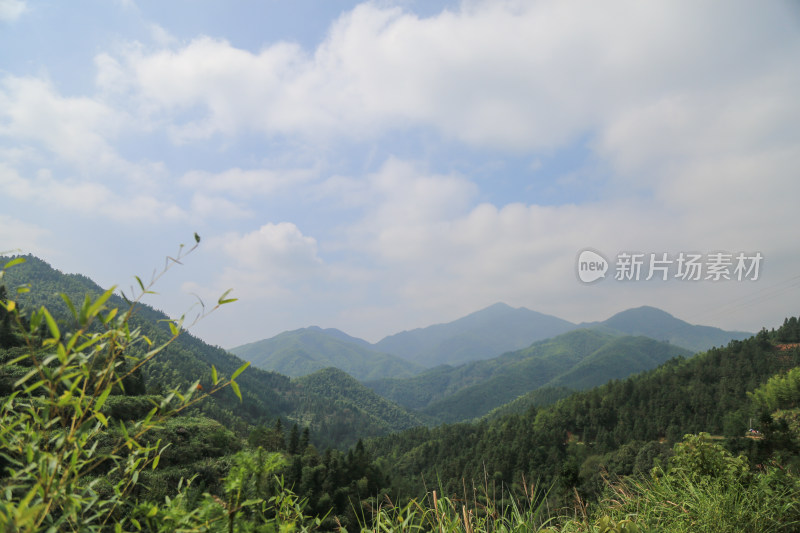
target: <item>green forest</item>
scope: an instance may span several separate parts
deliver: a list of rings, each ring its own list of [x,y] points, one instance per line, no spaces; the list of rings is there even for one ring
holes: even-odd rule
[[[173,320],[141,302],[161,281],[159,273],[123,294],[101,288],[82,275],[65,275],[33,256],[2,258],[0,284],[0,519],[3,531],[513,531],[584,532],[683,531],[797,531],[800,525],[800,322],[796,317],[747,339],[692,355],[671,353],[664,344],[642,338],[606,339],[601,332],[583,332],[556,342],[563,354],[567,341],[588,347],[587,337],[601,337],[612,345],[585,350],[592,366],[562,380],[558,358],[543,358],[551,386],[528,393],[515,390],[508,403],[492,410],[475,407],[484,417],[467,422],[425,426],[427,420],[378,395],[341,370],[327,369],[296,379],[250,367],[235,355],[206,344],[186,331],[192,322],[235,302],[225,295],[191,315]],[[661,366],[620,379],[602,373],[619,342],[633,345]],[[485,397],[504,385],[501,381],[463,392],[463,402],[453,402],[451,420],[462,420],[470,403],[485,405]],[[590,372],[612,380],[594,389],[580,381]],[[528,350],[545,352],[554,346],[543,341]]]

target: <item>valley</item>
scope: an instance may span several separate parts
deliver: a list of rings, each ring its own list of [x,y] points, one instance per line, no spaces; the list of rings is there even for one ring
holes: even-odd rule
[[[433,368],[376,348],[384,341],[372,345],[337,330],[308,327],[227,351],[173,328],[163,313],[139,303],[124,324],[153,343],[164,343],[157,356],[126,376],[123,390],[110,389],[96,418],[129,425],[161,413],[174,397],[188,403],[151,431],[146,443],[170,443],[159,455],[162,465],[141,474],[148,491],[132,484],[125,494],[139,502],[180,501],[188,495],[180,488],[189,475],[196,489],[224,496],[233,473],[278,472],[283,484],[269,490],[304,497],[302,510],[286,519],[300,524],[322,515],[324,529],[393,517],[389,509],[366,516],[354,513],[353,501],[366,505],[386,498],[411,507],[429,499],[432,479],[443,503],[458,497],[466,480],[495,488],[473,495],[472,505],[492,505],[509,512],[513,501],[529,502],[506,519],[537,523],[539,504],[553,508],[564,532],[575,525],[564,513],[577,494],[580,502],[599,502],[614,487],[606,477],[611,472],[620,483],[638,483],[660,467],[674,481],[688,446],[698,446],[749,473],[753,465],[780,460],[786,473],[778,501],[791,501],[799,486],[794,473],[800,462],[799,390],[796,369],[800,363],[800,327],[793,317],[778,328],[752,335],[689,324],[653,307],[626,310],[601,322],[569,325],[548,316],[499,304],[454,322],[388,338],[397,344],[402,337],[421,354],[460,344],[466,331],[483,331],[502,316],[509,320],[501,337],[514,340],[496,345],[487,336],[480,352],[455,351],[452,359],[427,357]],[[32,377],[40,348],[26,355],[25,342],[73,329],[72,302],[101,300],[101,306],[84,305],[83,310],[124,309],[129,304],[80,275],[65,275],[31,255],[3,273],[3,295],[18,294],[12,308],[5,302],[0,331],[0,395],[7,398],[2,417],[11,422],[21,411],[9,411],[10,399],[25,393],[18,386]],[[27,313],[45,306],[54,319],[27,332],[15,328],[9,318],[21,309]],[[800,516],[796,504],[786,504],[774,518],[784,524]],[[236,382],[196,402],[189,399],[195,392],[214,389],[229,375]],[[101,438],[110,444],[132,438],[111,424]],[[612,508],[598,506],[592,515],[598,520],[624,521]],[[133,345],[125,350],[132,365],[146,353]],[[520,316],[555,327],[552,336]],[[286,375],[257,365],[280,364]],[[243,461],[257,461],[245,470],[236,470]],[[544,493],[528,487],[533,478]],[[272,453],[266,464],[255,458]],[[250,367],[237,354],[253,358]],[[767,475],[754,469],[752,480]],[[758,439],[747,438],[756,425]]]

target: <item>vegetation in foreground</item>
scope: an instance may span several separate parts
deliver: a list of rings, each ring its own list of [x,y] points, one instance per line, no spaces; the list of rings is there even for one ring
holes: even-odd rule
[[[668,453],[652,456],[650,471],[621,477],[609,475],[598,490],[597,502],[583,494],[571,472],[601,468],[606,460],[577,450],[591,448],[587,435],[595,434],[596,452],[614,444],[621,431],[608,433],[608,420],[593,419],[593,405],[586,405],[582,441],[566,442],[563,434],[543,435],[557,445],[551,458],[561,475],[535,487],[526,482],[506,483],[504,471],[484,472],[482,488],[466,481],[480,476],[462,476],[461,492],[448,485],[455,477],[417,499],[391,501],[381,478],[387,461],[372,463],[369,452],[360,444],[346,454],[330,451],[321,456],[294,425],[288,443],[279,425],[271,431],[255,428],[247,443],[214,421],[182,415],[209,395],[227,389],[242,398],[236,379],[245,369],[240,367],[224,380],[212,366],[211,386],[204,392],[198,382],[162,394],[130,396],[142,383],[138,372],[181,334],[182,320],[167,323],[172,336],[156,344],[129,321],[136,302],[124,311],[109,305],[111,290],[97,297],[78,302],[63,298],[74,320],[70,328],[58,323],[44,306],[24,316],[12,295],[0,295],[0,340],[4,349],[2,380],[6,388],[0,413],[0,524],[5,531],[280,531],[323,529],[386,531],[792,531],[800,528],[800,485],[796,472],[800,378],[796,370],[779,373],[752,391],[749,400],[766,430],[747,452],[762,462],[755,464],[745,455],[735,456],[706,434],[688,435]],[[569,414],[571,405],[596,393],[591,392],[534,415],[544,421]],[[798,342],[797,319],[790,319],[771,341]],[[740,352],[758,345],[774,350],[768,333],[736,346]],[[433,456],[445,469],[456,449]],[[795,348],[783,343],[789,353],[780,355],[784,364],[796,358]],[[734,406],[729,422],[744,415]],[[493,428],[500,429],[509,422],[501,418]],[[471,426],[470,431],[487,432],[485,426]],[[445,429],[458,437],[461,426]],[[180,469],[194,455],[189,471]],[[526,470],[510,468],[509,477]],[[710,386],[709,374],[698,377]],[[481,459],[496,462],[487,452]],[[570,458],[583,461],[570,467]]]

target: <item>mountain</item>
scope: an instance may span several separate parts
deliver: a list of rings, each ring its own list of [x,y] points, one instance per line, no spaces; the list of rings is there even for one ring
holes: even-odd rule
[[[627,335],[615,338],[604,344],[576,365],[549,382],[547,387],[568,387],[578,390],[588,389],[605,383],[615,379],[619,379],[654,368],[675,357],[688,357],[693,354],[689,351],[648,337]]]
[[[376,351],[365,341],[352,337],[336,329],[322,329],[318,327],[310,327],[282,333],[272,338],[236,347],[230,350],[234,354],[262,369],[274,371],[293,377],[304,376],[328,367],[336,367],[361,380],[379,379],[385,377],[409,377],[423,370],[421,366],[407,361],[396,356]]]
[[[340,368],[363,382],[416,376],[425,368],[432,370],[419,378],[429,384],[421,389],[415,386],[418,397],[404,406],[418,409],[447,394],[448,378],[442,376],[452,374],[452,368],[471,362],[490,359],[507,352],[523,349],[540,340],[550,338],[575,329],[588,328],[618,336],[645,336],[696,352],[737,339],[746,338],[750,333],[722,330],[718,328],[692,325],[656,308],[645,306],[621,312],[602,322],[584,323],[579,326],[553,316],[498,303],[454,321],[390,335],[374,345],[333,328],[323,329],[315,326],[282,333],[274,337],[233,348],[231,352],[261,368],[294,377],[306,375],[327,367]]]
[[[723,441],[733,453],[749,455],[751,466],[770,464],[781,470],[797,462],[797,423],[781,423],[780,412],[769,414],[756,409],[749,394],[777,375],[785,379],[788,370],[800,366],[800,333],[790,331],[791,323],[772,333],[764,331],[743,341],[732,340],[723,348],[714,348],[689,358],[674,358],[652,370],[570,395],[554,404],[490,417],[477,423],[441,425],[434,428],[414,429],[366,443],[369,451],[389,469],[388,473],[395,484],[405,489],[435,477],[443,491],[458,491],[465,480],[484,480],[488,474],[496,484],[510,484],[524,476],[547,488],[548,497],[597,498],[608,485],[604,478],[641,473],[646,477],[654,465],[666,465],[674,444],[690,433],[704,432],[728,437]],[[764,435],[761,440],[745,437],[754,422]],[[769,454],[781,449],[784,455],[772,461]],[[548,389],[548,396],[559,396],[564,390]],[[784,398],[796,402],[798,397],[783,393]]]
[[[386,337],[373,346],[380,351],[394,354],[429,368],[444,364],[455,365],[471,361],[491,358],[508,351],[521,349],[538,340],[554,336],[575,328],[574,324],[556,317],[540,313],[524,308],[513,308],[501,302],[451,322],[402,332]]]
[[[740,340],[750,337],[752,333],[737,331],[727,331],[714,327],[694,325],[679,319],[664,311],[650,306],[644,306],[623,311],[602,322],[581,325],[634,336],[640,335],[663,341],[669,342],[695,352],[703,351],[716,346],[723,346],[732,340]]]
[[[351,409],[362,413],[367,417],[372,419],[375,427],[384,427],[387,432],[423,425],[421,420],[398,405],[383,398],[344,371],[330,367],[293,380],[299,391],[303,393],[326,398],[332,406],[336,406],[342,409]]]
[[[432,369],[412,378],[384,380],[366,383],[377,393],[409,409],[417,409],[421,413],[439,422],[452,422],[476,418],[531,391],[544,387],[566,387],[572,389],[582,389],[597,385],[654,367],[673,357],[691,355],[686,349],[642,337],[619,336],[597,330],[579,329],[548,339],[537,342],[524,349],[506,353],[490,360],[476,361],[455,367],[443,366]]]
[[[378,436],[406,426],[394,427],[391,420],[383,420],[380,413],[388,410],[370,413],[337,403],[310,388],[304,389],[286,376],[250,366],[237,379],[243,398],[241,402],[229,388],[199,403],[190,413],[208,417],[241,434],[246,434],[254,425],[271,424],[276,418],[310,428],[312,440],[318,447],[346,447],[354,444],[360,436]],[[152,398],[176,387],[184,390],[198,379],[203,387],[209,387],[212,379],[212,364],[222,376],[229,376],[245,363],[242,359],[218,347],[212,346],[185,331],[142,368],[145,392]],[[74,302],[81,303],[86,295],[94,299],[105,291],[88,277],[78,274],[65,274],[35,256],[25,256],[25,262],[6,271],[0,282],[17,301],[24,314],[45,305],[65,332],[73,321],[69,310],[59,294],[64,293]],[[169,338],[167,315],[145,304],[138,304],[130,322],[130,328],[140,328],[142,333],[157,344]],[[0,358],[0,395],[5,385],[14,382],[19,369]],[[107,303],[107,307],[125,310],[130,304],[115,294]],[[150,408],[148,396],[133,397],[132,402],[144,405],[145,411]],[[27,293],[17,294],[15,288],[26,284],[31,289]]]
[[[331,337],[367,348],[371,348],[372,344],[365,340],[355,337],[335,328],[326,328],[324,329],[317,326],[311,326],[306,329],[321,332]]]

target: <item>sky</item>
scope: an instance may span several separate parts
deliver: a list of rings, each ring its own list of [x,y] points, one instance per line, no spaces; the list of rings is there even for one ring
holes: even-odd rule
[[[0,252],[33,253],[63,272],[85,274],[103,286],[129,289],[138,275],[146,281],[198,233],[201,245],[161,278],[145,302],[174,316],[197,313],[198,298],[208,309],[227,288],[238,301],[205,317],[191,331],[210,343],[228,348],[310,325],[333,327],[373,342],[402,330],[450,321],[500,301],[577,322],[601,320],[627,308],[651,304],[692,323],[749,331],[779,326],[785,317],[799,315],[800,83],[800,5],[796,2],[500,0],[489,1],[191,0],[0,0]],[[580,257],[596,258],[606,275],[588,283]],[[684,260],[694,256],[700,272],[687,277]]]

